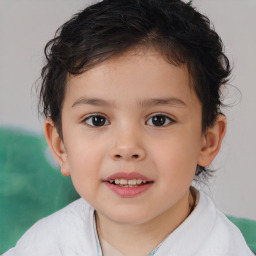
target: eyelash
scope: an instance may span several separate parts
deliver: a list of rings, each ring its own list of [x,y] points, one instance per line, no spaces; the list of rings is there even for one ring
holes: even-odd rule
[[[153,124],[151,121],[152,125],[150,126],[161,127],[165,127],[169,125],[170,124],[175,122],[173,119],[166,115],[161,113],[157,113],[159,114],[155,114],[150,117],[147,121],[146,123],[148,123],[149,120],[153,120],[154,117],[159,117],[164,118],[164,123],[166,124],[158,126],[157,125],[153,125]],[[168,121],[167,125],[166,122],[166,121]]]
[[[110,124],[110,123],[107,119],[107,118],[100,114],[94,114],[85,118],[82,122],[84,122],[88,125],[92,127],[101,127]],[[152,115],[149,119],[147,119],[146,123],[147,125],[148,121],[155,117],[160,117],[165,119],[160,120],[165,122],[164,123],[163,125],[154,125],[152,121],[150,126],[161,127],[165,127],[169,125],[170,123],[174,123],[175,121],[167,115],[160,113]],[[93,120],[91,119],[95,117],[101,118],[101,123],[104,122],[103,125],[93,125],[92,121]],[[88,123],[89,120],[91,120],[91,124]],[[109,123],[105,124],[106,120]],[[166,125],[166,121],[168,122]]]
[[[99,117],[105,120],[106,122],[107,118],[100,114],[95,114],[91,115],[85,118],[82,122],[84,122],[88,125],[92,127],[101,127],[106,125],[102,125],[98,126],[92,124],[88,124],[87,120],[88,122],[88,120],[92,120],[92,118],[97,117]],[[109,125],[109,122],[108,123]]]

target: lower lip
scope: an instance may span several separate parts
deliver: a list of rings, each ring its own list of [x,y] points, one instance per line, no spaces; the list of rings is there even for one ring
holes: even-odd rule
[[[108,188],[119,196],[123,198],[130,198],[135,197],[143,193],[149,189],[153,184],[154,183],[148,183],[141,185],[140,185],[136,187],[123,187],[109,183],[110,182],[104,182],[107,186]]]

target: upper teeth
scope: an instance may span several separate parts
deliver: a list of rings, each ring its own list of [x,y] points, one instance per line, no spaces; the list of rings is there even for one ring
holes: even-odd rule
[[[139,185],[143,183],[145,184],[147,181],[139,179],[134,179],[130,180],[124,179],[116,179],[114,180],[110,180],[110,183],[114,183],[118,185],[120,184],[121,185]]]

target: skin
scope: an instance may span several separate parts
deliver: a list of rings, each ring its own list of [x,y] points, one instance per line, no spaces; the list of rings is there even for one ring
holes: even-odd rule
[[[76,76],[69,76],[62,112],[63,141],[59,136],[51,119],[47,119],[45,123],[45,135],[54,156],[60,165],[63,175],[70,175],[76,189],[80,195],[96,209],[97,228],[100,239],[104,239],[125,255],[146,255],[152,250],[170,233],[182,223],[190,213],[191,207],[190,185],[194,177],[197,164],[208,167],[218,152],[226,130],[226,119],[220,115],[213,127],[202,133],[202,106],[190,84],[189,74],[186,66],[175,66],[166,62],[159,53],[152,49],[139,49],[135,51],[130,51],[101,63],[91,70]],[[103,180],[115,173],[120,171],[127,172],[139,172],[153,181],[152,186],[145,192],[135,197],[129,198],[124,198],[117,195],[106,186]],[[94,127],[89,116],[96,113],[101,115],[107,119],[103,126]],[[164,126],[155,126],[151,117],[161,114],[166,116]],[[157,104],[150,102],[151,99],[165,99]],[[87,101],[95,98],[105,100],[104,104],[99,101]]]

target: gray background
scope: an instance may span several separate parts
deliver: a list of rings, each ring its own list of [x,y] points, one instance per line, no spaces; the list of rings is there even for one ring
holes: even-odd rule
[[[231,87],[227,94],[226,103],[233,106],[224,110],[228,120],[228,131],[220,153],[213,165],[217,171],[214,177],[203,187],[213,198],[217,206],[226,213],[242,217],[256,219],[256,170],[254,161],[256,157],[256,113],[256,63],[256,0],[195,0],[194,5],[211,19],[217,31],[221,36],[226,47],[226,52],[234,67],[231,83],[240,90],[241,94],[236,89]],[[73,0],[0,0],[0,125],[21,127],[34,133],[43,134],[43,120],[38,118],[37,109],[37,98],[35,92],[30,89],[40,75],[40,70],[43,65],[43,49],[48,40],[52,38],[56,29],[73,14],[91,1]]]

